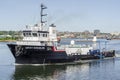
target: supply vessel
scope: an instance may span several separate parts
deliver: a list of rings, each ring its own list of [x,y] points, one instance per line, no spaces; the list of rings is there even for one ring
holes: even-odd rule
[[[86,45],[83,46],[79,45],[75,45],[75,41],[73,40],[72,40],[70,45],[60,45],[57,36],[56,26],[53,24],[52,24],[48,27],[46,27],[45,22],[44,20],[43,22],[43,17],[47,15],[42,13],[47,7],[42,4],[41,5],[41,22],[32,26],[26,26],[26,29],[22,31],[22,40],[16,41],[15,43],[11,43],[7,44],[11,52],[15,58],[15,63],[22,64],[36,64],[53,63],[71,62],[72,62],[80,60],[93,59],[99,59],[101,55],[101,54],[105,56],[103,57],[111,57],[115,56],[115,51],[105,52],[104,54],[98,50],[94,50],[92,46]]]

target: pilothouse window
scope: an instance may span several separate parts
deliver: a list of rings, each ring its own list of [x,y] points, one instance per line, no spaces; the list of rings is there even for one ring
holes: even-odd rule
[[[39,38],[41,36],[40,32],[39,34]]]
[[[46,36],[47,38],[47,33]]]
[[[31,36],[31,33],[29,33],[29,36]]]
[[[25,33],[23,33],[23,36],[25,36]]]
[[[47,37],[47,34],[43,34],[43,37]]]
[[[29,36],[29,33],[26,33],[26,36]]]
[[[43,37],[45,37],[45,34],[43,34]]]
[[[33,35],[33,37],[37,37],[37,33],[32,33]]]
[[[31,33],[25,32],[24,34],[23,32],[23,36],[28,37],[32,36],[31,35]]]
[[[47,37],[49,35],[46,33],[39,33],[38,36],[41,37]]]

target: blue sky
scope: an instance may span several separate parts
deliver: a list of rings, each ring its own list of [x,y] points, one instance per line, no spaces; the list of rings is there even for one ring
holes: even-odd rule
[[[54,23],[56,24],[58,30],[61,31],[83,31],[88,30],[92,32],[95,29],[100,29],[102,33],[103,32],[116,32],[114,31],[120,32],[120,0],[0,0],[0,30],[21,30],[25,28],[25,25],[32,25],[39,22],[40,20],[40,6],[41,2],[45,4],[48,8],[49,9],[45,10],[45,14],[46,12],[48,15],[46,19],[48,21],[47,24]]]

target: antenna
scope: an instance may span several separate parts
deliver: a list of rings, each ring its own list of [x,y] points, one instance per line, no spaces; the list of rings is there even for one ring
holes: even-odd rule
[[[41,5],[41,14],[40,12],[41,18],[41,27],[44,25],[42,24],[48,21],[43,21],[43,16],[47,16],[47,14],[43,14],[43,10],[48,8],[42,4]]]

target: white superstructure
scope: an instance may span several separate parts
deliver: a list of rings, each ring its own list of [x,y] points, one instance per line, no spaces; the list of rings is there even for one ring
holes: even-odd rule
[[[87,55],[89,52],[89,50],[93,50],[93,47],[89,46],[85,45],[87,46],[74,45],[75,46],[70,46],[66,48],[65,49],[65,50],[68,55],[72,55],[70,54],[75,55],[76,53],[76,55],[80,54],[78,55]]]
[[[23,38],[22,40],[17,42],[17,44],[22,45],[40,45],[38,46],[42,45],[40,46],[47,45],[52,45],[53,42],[57,42],[56,27],[53,23],[52,25],[50,25],[48,29],[44,29],[40,27],[42,26],[38,25],[36,25],[32,27],[28,26],[27,25],[26,30],[24,30],[22,34]]]

